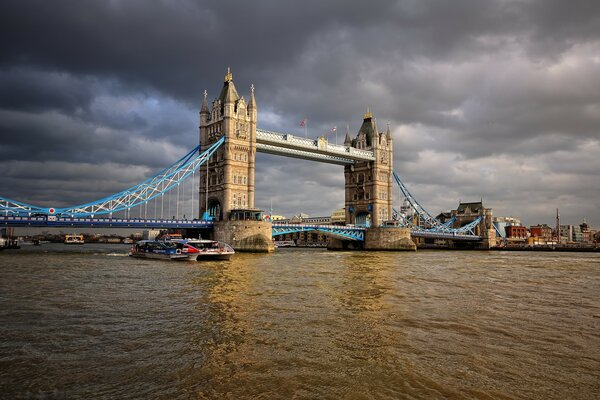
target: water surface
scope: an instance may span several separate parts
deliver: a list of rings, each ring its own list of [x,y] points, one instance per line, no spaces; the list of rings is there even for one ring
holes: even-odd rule
[[[600,399],[600,255],[584,253],[528,253],[422,251],[415,253],[371,252],[332,252],[316,249],[281,249],[275,254],[236,254],[230,262],[168,262],[128,258],[126,245],[87,245],[74,247],[54,244],[0,252],[0,398],[241,399]]]

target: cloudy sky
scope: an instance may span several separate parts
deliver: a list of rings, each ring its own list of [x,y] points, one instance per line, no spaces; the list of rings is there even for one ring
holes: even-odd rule
[[[135,1],[12,1],[0,2],[0,196],[44,206],[69,206],[107,196],[139,182],[176,160],[198,143],[198,110],[204,89],[211,99],[218,95],[226,68],[230,65],[238,91],[247,98],[250,84],[254,82],[259,110],[259,127],[304,135],[299,120],[309,119],[309,136],[316,137],[337,126],[341,138],[347,124],[355,135],[367,107],[371,108],[381,131],[389,122],[394,140],[395,168],[414,195],[432,213],[457,207],[458,201],[483,201],[497,215],[520,217],[525,224],[552,223],[557,206],[565,223],[580,223],[584,217],[594,226],[600,226],[600,2],[587,0],[324,1],[320,0],[284,1]],[[343,206],[343,167],[261,154],[257,156],[256,205],[289,216],[301,212],[321,216]]]

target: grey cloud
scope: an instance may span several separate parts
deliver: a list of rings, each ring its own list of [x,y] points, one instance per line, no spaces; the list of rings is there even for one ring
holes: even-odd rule
[[[313,137],[328,132],[334,124],[342,138],[347,124],[355,135],[366,107],[372,108],[381,131],[389,120],[395,137],[395,166],[428,207],[446,209],[459,199],[478,197],[501,199],[498,211],[511,212],[508,202],[534,218],[544,217],[539,208],[552,209],[562,201],[600,220],[595,200],[599,196],[591,172],[600,168],[591,151],[600,136],[600,71],[598,21],[600,3],[583,0],[559,1],[468,0],[449,2],[413,1],[328,1],[282,2],[262,0],[250,2],[228,1],[211,2],[184,0],[149,4],[144,1],[31,2],[5,1],[0,6],[0,155],[5,163],[39,160],[96,165],[120,165],[123,171],[143,169],[147,175],[165,166],[197,144],[197,114],[202,91],[207,88],[212,99],[219,93],[225,67],[231,65],[239,92],[248,96],[250,82],[255,84],[261,127],[301,134],[300,119],[309,118],[309,134]],[[272,198],[287,215],[301,211],[322,215],[343,205],[343,175],[340,168],[261,154],[257,168],[257,204],[264,208]],[[0,177],[1,196],[9,191],[16,197],[43,199],[15,181],[37,179],[28,171],[10,168],[11,177]],[[45,188],[45,195],[77,201],[78,195],[66,187],[64,197],[58,189]],[[97,182],[97,170],[82,168],[91,182]],[[97,184],[98,194],[122,185]],[[527,173],[530,159],[545,167]],[[504,174],[518,175],[519,184],[498,177]],[[529,205],[523,198],[535,199],[536,207]],[[57,171],[57,179],[71,180]],[[72,178],[83,186],[85,180]]]

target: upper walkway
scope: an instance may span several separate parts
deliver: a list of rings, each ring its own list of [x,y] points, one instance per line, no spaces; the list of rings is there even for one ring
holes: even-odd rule
[[[257,129],[256,133],[257,147],[257,151],[265,153],[328,163],[339,165],[346,165],[353,164],[357,161],[374,161],[374,155],[373,151],[357,149],[349,146],[333,144],[328,142],[323,136],[316,140],[296,136],[289,134],[274,132],[261,129]]]

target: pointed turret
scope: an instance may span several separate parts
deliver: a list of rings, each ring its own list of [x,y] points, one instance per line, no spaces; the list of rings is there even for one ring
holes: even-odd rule
[[[257,108],[255,96],[254,91],[255,91],[254,86],[252,83],[250,88],[251,92],[247,110],[248,115],[250,116],[252,120],[256,121],[257,117]]]
[[[256,102],[254,92],[254,86],[252,83],[250,89],[251,90],[250,101],[249,99],[248,108],[249,110],[254,109],[256,109]]]
[[[344,142],[344,145],[348,147],[351,146],[352,142],[352,139],[350,137],[349,127],[347,124],[346,134]]]
[[[209,108],[208,107],[207,98],[208,94],[206,90],[205,90],[203,94],[203,101],[202,101],[200,113],[203,114],[210,114]]]
[[[234,106],[240,97],[236,89],[233,81],[232,74],[229,67],[228,67],[226,76],[225,74],[224,84],[219,96],[218,100],[220,101],[222,113],[229,115],[233,114]]]
[[[374,138],[377,133],[377,128],[374,121],[372,114],[368,108],[367,111],[364,115],[363,122],[359,130],[359,137],[362,133],[366,140],[366,147],[370,149],[374,142]]]
[[[389,121],[387,125],[386,138],[388,141],[392,139],[390,128],[390,126]]]

